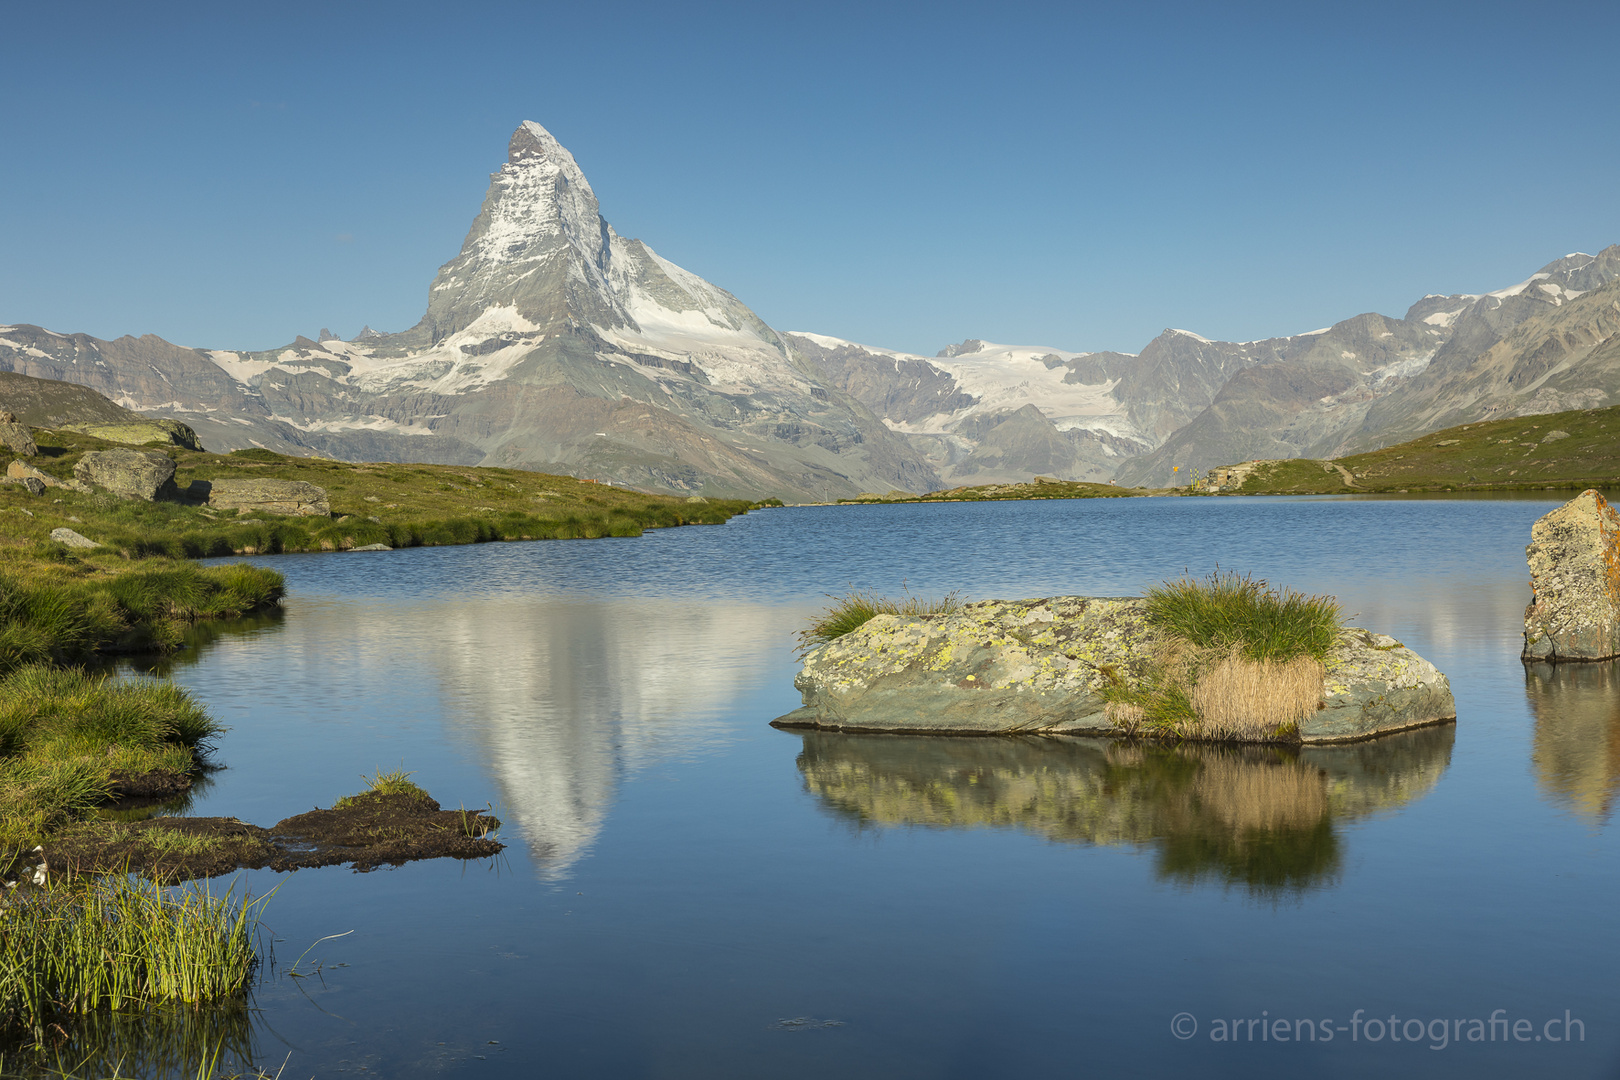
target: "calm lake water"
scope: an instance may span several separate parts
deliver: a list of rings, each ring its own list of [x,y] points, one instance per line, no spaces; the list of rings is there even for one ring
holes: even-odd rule
[[[1138,499],[765,510],[718,527],[671,529],[641,538],[264,558],[289,579],[285,616],[230,629],[170,668],[227,725],[220,772],[188,812],[268,824],[359,789],[361,774],[403,767],[447,805],[495,803],[509,851],[493,863],[430,862],[362,875],[338,868],[288,875],[266,913],[278,958],[238,1039],[283,1076],[682,1077],[1367,1076],[1613,1075],[1620,1062],[1620,851],[1612,821],[1620,764],[1620,683],[1610,665],[1528,671],[1519,661],[1529,525],[1558,500]],[[1086,741],[942,739],[783,733],[766,724],[797,705],[793,633],[829,592],[854,587],[978,598],[1121,593],[1217,565],[1340,597],[1353,623],[1396,635],[1451,676],[1458,723],[1346,748],[1236,753]],[[316,938],[353,931],[308,953],[320,976],[290,979],[285,970]],[[246,874],[255,894],[280,879]]]

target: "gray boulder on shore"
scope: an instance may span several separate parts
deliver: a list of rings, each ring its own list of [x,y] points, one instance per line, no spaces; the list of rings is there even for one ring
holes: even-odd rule
[[[1156,638],[1139,598],[1056,597],[1045,599],[973,602],[949,614],[909,617],[882,615],[807,654],[795,682],[804,706],[772,722],[779,727],[940,734],[1029,734],[1117,735],[1127,733],[1110,715],[1103,691],[1118,681],[1138,686],[1149,672]],[[1317,709],[1298,724],[1297,740],[1303,743],[1345,742],[1455,719],[1455,706],[1447,678],[1432,665],[1393,638],[1354,628],[1345,630],[1327,663]]]
[[[264,478],[218,479],[210,481],[193,481],[190,490],[193,497],[199,497],[211,507],[219,509],[233,509],[291,516],[331,516],[330,504],[326,490],[309,482]]]
[[[1525,549],[1531,575],[1532,600],[1525,611],[1523,660],[1549,662],[1602,660],[1620,656],[1620,516],[1599,492],[1590,489],[1537,520],[1531,529],[1532,543]]]
[[[152,501],[178,498],[178,491],[173,481],[176,469],[175,461],[162,452],[130,449],[114,449],[85,453],[74,466],[74,476],[80,482],[103,488],[118,496]]]

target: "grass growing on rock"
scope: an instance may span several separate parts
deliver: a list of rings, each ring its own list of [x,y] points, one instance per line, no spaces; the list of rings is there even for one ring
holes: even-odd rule
[[[1306,655],[1324,661],[1341,631],[1340,607],[1334,597],[1306,595],[1287,588],[1277,589],[1249,575],[1218,571],[1203,579],[1182,578],[1147,589],[1145,596],[1149,623],[1199,649],[1237,649],[1249,660],[1282,662]]]
[[[938,599],[916,597],[907,592],[902,599],[896,600],[857,590],[852,590],[840,596],[830,596],[833,602],[813,618],[808,626],[798,633],[801,652],[809,650],[848,634],[879,615],[892,615],[905,618],[952,613],[961,607],[959,596],[954,591]]]
[[[1125,731],[1161,737],[1256,742],[1297,741],[1300,723],[1318,706],[1323,688],[1324,665],[1342,633],[1341,611],[1334,598],[1279,589],[1251,576],[1217,572],[1204,579],[1182,578],[1147,590],[1145,616],[1159,637],[1145,678],[1133,686],[1121,680],[1104,692],[1112,719]]]
[[[76,881],[11,894],[0,909],[0,1029],[11,1040],[44,1041],[48,1030],[90,1013],[138,1011],[165,1005],[203,1005],[242,999],[258,961],[255,946],[259,914],[267,897],[245,902],[197,888],[169,889],[123,875]]]

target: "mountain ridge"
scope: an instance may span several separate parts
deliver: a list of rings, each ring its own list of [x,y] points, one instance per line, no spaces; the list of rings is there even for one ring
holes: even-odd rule
[[[927,491],[959,484],[1027,481],[1036,473],[1080,481],[1166,485],[1197,468],[1260,457],[1321,456],[1408,438],[1467,409],[1543,409],[1620,394],[1620,377],[1610,378],[1603,304],[1588,299],[1620,276],[1620,246],[1556,259],[1521,283],[1488,293],[1423,296],[1400,318],[1366,312],[1318,331],[1246,342],[1216,342],[1187,329],[1167,329],[1134,354],[998,344],[970,338],[928,357],[803,331],[777,332],[736,297],[612,229],[579,162],[538,123],[526,120],[516,128],[458,253],[435,272],[421,320],[398,334],[366,330],[345,342],[327,332],[272,350],[187,349],[151,335],[103,340],[20,323],[0,328],[0,369],[82,383],[135,410],[189,423],[208,445],[356,459],[504,465],[600,478],[665,492],[820,501],[873,490]],[[1577,314],[1550,321],[1547,313],[1568,306]]]

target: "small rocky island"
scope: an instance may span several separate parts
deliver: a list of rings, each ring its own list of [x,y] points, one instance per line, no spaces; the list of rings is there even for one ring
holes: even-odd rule
[[[808,652],[795,682],[804,706],[772,722],[778,727],[897,733],[1139,735],[1192,740],[1318,744],[1350,741],[1455,720],[1455,706],[1447,677],[1396,639],[1367,630],[1337,626],[1337,604],[1326,598],[1334,618],[1314,656],[1253,660],[1231,641],[1190,645],[1150,616],[1150,599],[1066,596],[1012,601],[986,600],[931,615],[880,614]],[[1233,578],[1237,585],[1253,590],[1265,584]]]

